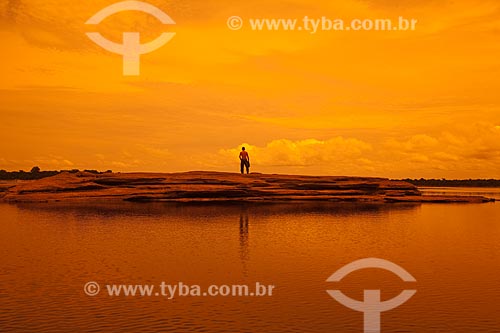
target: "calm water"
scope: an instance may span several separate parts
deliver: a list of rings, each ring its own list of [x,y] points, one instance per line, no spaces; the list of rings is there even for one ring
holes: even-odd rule
[[[425,194],[423,195],[452,195],[475,196],[482,196],[490,198],[495,198],[496,200],[500,200],[500,188],[484,188],[466,187],[468,188],[460,187],[423,187],[419,189]]]
[[[362,300],[363,289],[381,289],[383,299],[393,298],[403,289],[417,289],[416,295],[405,304],[382,315],[382,332],[500,332],[500,203],[483,204],[361,205],[185,206],[156,204],[63,205],[0,205],[0,332],[352,332],[362,332],[363,314],[343,307],[326,293],[326,289],[341,289],[346,295]],[[93,298],[84,294],[83,287],[87,281],[126,284],[186,283],[207,286],[214,284],[253,284],[257,282],[276,285],[273,297],[178,297],[172,300],[161,297],[111,297],[102,292]],[[390,273],[368,268],[351,274],[338,284],[324,282],[332,273],[345,264],[366,257],[384,258],[402,266],[417,279],[417,283],[405,283]]]

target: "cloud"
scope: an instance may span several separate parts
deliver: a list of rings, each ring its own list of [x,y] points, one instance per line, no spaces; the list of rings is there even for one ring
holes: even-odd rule
[[[413,135],[405,139],[389,139],[383,145],[377,161],[383,161],[384,157],[391,157],[390,166],[386,164],[385,168],[396,171],[404,170],[409,174],[417,176],[418,172],[423,173],[429,170],[447,170],[447,177],[455,177],[459,174],[467,174],[467,177],[496,177],[500,176],[498,165],[500,165],[500,131],[492,123],[479,122],[466,125],[456,125],[438,134],[432,135],[423,134]],[[385,166],[383,164],[379,164],[380,169]]]
[[[492,123],[473,123],[469,125],[455,126],[436,134],[415,134],[404,138],[368,141],[355,138],[336,137],[326,140],[311,139],[297,140],[281,139],[273,140],[264,145],[254,145],[246,143],[234,148],[224,149],[201,160],[199,164],[201,168],[223,169],[237,164],[237,159],[241,146],[245,146],[251,157],[254,171],[277,170],[284,173],[297,172],[308,174],[357,175],[395,177],[456,177],[499,177],[500,153],[500,130]]]
[[[248,144],[243,144],[237,147],[229,149],[223,149],[219,151],[218,160],[223,164],[232,163],[238,155],[242,145],[245,146],[251,157],[252,163],[256,169],[260,167],[330,167],[334,165],[338,167],[347,163],[351,163],[362,156],[364,152],[371,150],[371,145],[360,140],[351,138],[336,137],[328,140],[307,139],[294,141],[286,139],[273,140],[264,146],[259,146]]]
[[[12,170],[23,169],[28,170],[34,166],[38,166],[44,170],[57,170],[71,168],[75,165],[73,162],[61,156],[49,155],[45,156],[39,156],[32,159],[18,160],[0,158],[0,168],[3,169]],[[21,165],[24,167],[19,167]]]
[[[434,149],[439,143],[438,139],[435,138],[428,135],[422,134],[412,136],[405,141],[400,141],[393,139],[388,139],[387,146],[391,148],[399,151],[413,153],[417,152],[428,151]]]
[[[16,144],[0,146],[0,164],[13,169],[31,167],[37,155],[54,167],[66,160],[81,168],[118,169],[122,171],[178,171],[196,169],[237,170],[239,148],[236,143],[248,141],[255,171],[398,176],[441,176],[454,177],[499,176],[499,54],[498,39],[500,6],[498,0],[459,0],[444,3],[437,0],[412,0],[401,2],[385,0],[310,1],[306,0],[257,1],[148,0],[165,11],[178,23],[166,29],[179,34],[167,46],[141,58],[141,77],[122,78],[122,59],[92,43],[84,33],[97,28],[105,37],[118,42],[124,31],[141,31],[141,40],[151,40],[165,29],[156,19],[142,13],[119,13],[102,22],[98,27],[86,27],[84,22],[98,11],[117,0],[0,0],[0,33],[4,44],[2,68],[0,138],[2,142]],[[340,33],[256,32],[246,28],[237,32],[227,30],[225,22],[229,15],[240,15],[246,18],[356,17],[369,18],[406,16],[419,18],[418,31],[406,33]],[[50,154],[61,156],[51,164]]]

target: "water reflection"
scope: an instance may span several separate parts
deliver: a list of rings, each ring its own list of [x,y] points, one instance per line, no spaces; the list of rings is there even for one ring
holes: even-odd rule
[[[239,229],[240,251],[240,257],[242,262],[244,275],[247,276],[247,269],[246,264],[249,258],[249,219],[247,207],[243,206],[240,214],[239,225]]]
[[[500,322],[494,304],[500,304],[500,285],[498,281],[498,258],[500,254],[499,203],[477,205],[363,204],[336,203],[219,205],[110,203],[106,204],[50,204],[0,205],[0,251],[2,258],[0,271],[0,332],[104,331],[179,332],[362,332],[362,315],[338,304],[324,292],[332,287],[324,281],[338,268],[356,259],[377,256],[397,263],[416,276],[418,283],[418,294],[403,307],[383,315],[383,330],[390,332],[497,332]],[[253,284],[257,282],[276,285],[276,295],[268,298],[179,298],[169,301],[159,298],[108,297],[104,294],[90,299],[81,288],[88,281],[131,284],[178,282],[207,286],[213,284]],[[363,288],[382,289],[387,300],[401,291],[400,278],[370,273],[350,276],[341,289],[353,298],[362,299]]]
[[[326,203],[322,202],[312,203],[264,203],[221,204],[175,203],[136,203],[120,202],[98,203],[47,203],[19,204],[14,207],[21,210],[51,214],[69,214],[82,219],[90,216],[111,217],[117,217],[124,216],[128,217],[177,216],[191,217],[196,218],[205,216],[206,218],[236,215],[246,218],[250,211],[252,216],[286,215],[308,214],[346,216],[370,215],[395,211],[404,211],[418,209],[422,205],[418,203],[394,203],[390,204],[368,203]]]

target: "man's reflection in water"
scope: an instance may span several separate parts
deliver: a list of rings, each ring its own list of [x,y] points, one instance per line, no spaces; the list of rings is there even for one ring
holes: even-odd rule
[[[246,264],[249,258],[249,220],[247,208],[243,206],[240,216],[240,256],[243,266],[243,271],[244,275],[247,275]]]

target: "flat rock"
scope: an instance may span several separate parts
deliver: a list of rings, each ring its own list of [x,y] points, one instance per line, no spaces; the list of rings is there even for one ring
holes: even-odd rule
[[[222,202],[239,201],[260,202],[320,201],[341,202],[434,202],[438,203],[457,202],[487,202],[492,200],[484,197],[422,196],[421,192],[412,184],[401,181],[395,181],[383,178],[326,176],[311,176],[264,174],[253,173],[248,175],[231,173],[194,171],[183,173],[115,173],[95,174],[82,172],[74,173],[62,173],[55,176],[32,181],[19,181],[14,186],[3,187],[0,193],[0,202],[44,202],[67,201],[97,201],[120,200],[136,202]]]

